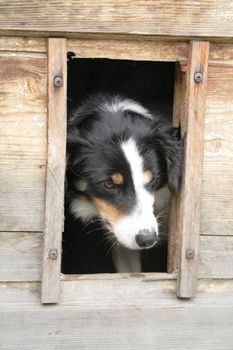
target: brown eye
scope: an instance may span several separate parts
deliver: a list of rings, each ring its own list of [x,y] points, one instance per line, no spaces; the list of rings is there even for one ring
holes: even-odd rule
[[[109,190],[114,189],[115,189],[116,186],[113,181],[109,180],[107,182],[106,180],[103,184],[105,188]]]

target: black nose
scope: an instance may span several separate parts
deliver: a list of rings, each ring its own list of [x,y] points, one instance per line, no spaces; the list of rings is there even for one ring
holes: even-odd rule
[[[157,238],[155,232],[152,232],[148,230],[140,230],[138,234],[137,234],[135,238],[136,242],[139,246],[139,247],[144,248],[148,248],[150,247],[156,242]]]

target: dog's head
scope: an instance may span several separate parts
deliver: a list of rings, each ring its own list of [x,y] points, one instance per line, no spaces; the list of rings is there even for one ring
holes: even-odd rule
[[[154,214],[154,209],[157,200],[156,192],[167,184],[171,192],[176,192],[180,182],[182,151],[181,143],[174,135],[173,128],[161,125],[161,120],[152,114],[137,102],[116,96],[96,96],[90,98],[71,114],[68,124],[68,150],[69,158],[68,163],[69,181],[71,182],[70,209],[74,216],[80,218],[84,221],[88,221],[98,217],[109,231],[113,233],[119,242],[126,247],[132,249],[150,248],[156,243],[159,232],[158,222]]]

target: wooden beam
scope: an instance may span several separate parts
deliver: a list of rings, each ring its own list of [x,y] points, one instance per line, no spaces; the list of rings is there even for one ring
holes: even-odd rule
[[[121,59],[144,61],[158,61],[175,62],[183,60],[183,61],[187,60],[188,52],[188,42],[162,41],[158,41],[152,40],[148,41],[144,40],[129,40],[121,37],[116,40],[110,39],[71,39],[67,40],[67,50],[73,53],[78,58],[92,58],[90,57],[98,58]]]
[[[184,107],[186,123],[185,138],[185,150],[183,176],[181,190],[179,232],[179,239],[180,259],[178,267],[177,295],[182,298],[189,298],[194,296],[196,291],[197,277],[199,235],[200,223],[200,213],[201,193],[202,177],[205,115],[205,100],[207,84],[207,78],[209,43],[207,42],[192,41],[190,45],[188,62],[186,74],[187,75],[186,86],[185,103]]]
[[[43,266],[42,285],[42,303],[58,303],[59,295],[60,274],[61,256],[61,245],[64,216],[64,183],[66,155],[66,83],[67,79],[66,56],[66,39],[48,39],[48,148],[47,171],[46,193],[45,228]]]
[[[217,0],[213,1],[205,0],[196,2],[179,0],[159,0],[155,1],[149,0],[102,1],[92,0],[85,1],[77,0],[57,0],[59,1],[50,0],[30,1],[16,0],[0,2],[0,29],[4,34],[21,33],[25,35],[38,35],[42,36],[49,35],[64,35],[66,36],[83,33],[88,34],[92,33],[113,34],[172,36],[182,38],[195,37],[233,38],[232,13],[232,0]]]

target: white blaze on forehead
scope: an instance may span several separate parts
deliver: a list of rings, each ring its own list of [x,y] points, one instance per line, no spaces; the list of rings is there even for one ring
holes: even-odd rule
[[[130,111],[143,116],[147,118],[152,119],[150,112],[139,103],[133,100],[129,99],[123,99],[116,96],[117,97],[113,98],[109,103],[108,101],[103,104],[104,109],[112,113],[116,113],[120,111]]]
[[[139,188],[143,187],[144,182],[143,161],[141,156],[140,156],[138,148],[135,141],[131,137],[130,139],[123,143],[122,143],[121,147],[124,153],[125,157],[130,165],[131,173],[134,185],[136,192]]]
[[[140,230],[147,230],[158,233],[158,224],[155,218],[154,213],[154,196],[145,189],[145,185],[146,181],[144,174],[143,163],[143,159],[140,154],[136,143],[134,139],[130,138],[130,139],[122,143],[121,147],[124,153],[125,158],[129,164],[136,195],[136,205],[132,210],[131,214],[119,221],[115,227],[114,226],[114,231],[119,241],[125,246],[132,249],[139,249],[138,245],[136,244],[135,237]]]

